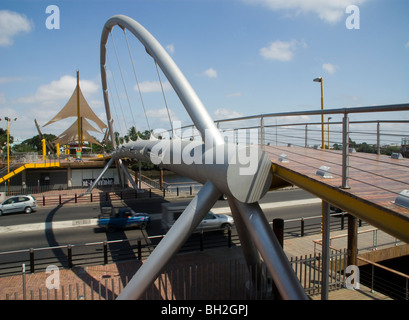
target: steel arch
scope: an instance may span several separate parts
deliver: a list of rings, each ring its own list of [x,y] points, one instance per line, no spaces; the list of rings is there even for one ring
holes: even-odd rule
[[[258,147],[246,146],[244,151],[256,150],[256,171],[252,174],[239,176],[244,164],[230,163],[227,157],[222,163],[214,164],[202,163],[193,165],[188,163],[171,161],[162,166],[171,170],[182,173],[204,184],[198,195],[194,198],[151,255],[134,276],[117,299],[139,299],[156,278],[166,264],[179,249],[211,208],[222,193],[227,194],[232,214],[237,225],[243,251],[248,265],[253,265],[258,261],[260,252],[283,299],[306,299],[305,293],[257,202],[268,191],[272,178],[271,162],[263,151]],[[127,16],[117,15],[110,18],[105,24],[102,32],[100,52],[102,89],[111,139],[116,148],[112,155],[112,159],[119,160],[124,157],[128,157],[151,161],[150,152],[160,141],[137,141],[116,147],[112,127],[112,120],[109,104],[106,75],[106,47],[109,34],[115,25],[128,30],[145,46],[146,51],[156,62],[174,89],[199,132],[204,142],[195,146],[203,151],[202,160],[213,151],[227,152],[229,146],[224,140],[204,106],[182,73],[158,41],[141,25]],[[163,153],[177,150],[183,143],[174,139]],[[98,182],[99,177],[90,189]],[[238,154],[241,149],[235,149]]]

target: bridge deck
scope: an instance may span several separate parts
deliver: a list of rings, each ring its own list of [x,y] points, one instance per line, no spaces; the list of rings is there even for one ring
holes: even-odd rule
[[[298,147],[265,146],[265,150],[272,162],[274,174],[278,177],[302,188],[330,203],[393,235],[402,240],[409,243],[409,209],[395,204],[395,200],[401,191],[409,188],[409,159],[393,159],[389,156],[363,153],[351,153],[349,161],[349,189],[342,189],[342,151],[314,149]],[[330,167],[331,178],[324,178],[316,174],[317,170],[324,165]],[[289,162],[280,162],[279,157],[286,154]]]

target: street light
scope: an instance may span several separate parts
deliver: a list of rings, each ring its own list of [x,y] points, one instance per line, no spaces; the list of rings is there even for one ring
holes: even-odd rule
[[[319,82],[321,85],[321,110],[324,110],[324,105],[323,88],[323,79],[324,78],[321,77],[313,79],[314,82]],[[325,149],[325,145],[324,128],[324,114],[321,114],[321,119],[322,137],[322,149]]]
[[[9,151],[9,145],[10,127],[10,123],[17,120],[17,118],[12,119],[8,117],[4,117],[4,120],[7,121],[6,133],[7,151],[7,163],[8,173],[10,172],[10,168]],[[0,121],[2,120],[0,117]]]

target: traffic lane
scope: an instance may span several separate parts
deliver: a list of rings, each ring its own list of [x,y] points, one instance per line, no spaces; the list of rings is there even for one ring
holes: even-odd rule
[[[0,226],[9,226],[23,224],[49,222],[53,221],[55,222],[98,218],[97,217],[101,212],[101,208],[105,206],[124,206],[128,205],[139,212],[156,213],[161,211],[161,201],[152,198],[152,201],[136,202],[128,203],[119,201],[114,203],[95,203],[76,205],[72,205],[62,206],[58,205],[54,207],[39,207],[37,211],[30,214],[20,213],[15,213],[4,215],[0,217]]]
[[[0,252],[54,246],[72,244],[81,244],[108,240],[129,239],[136,239],[142,237],[149,236],[162,235],[164,232],[161,227],[161,223],[160,219],[154,219],[143,234],[140,229],[131,229],[119,231],[111,233],[106,233],[103,229],[96,226],[81,226],[64,229],[54,229],[42,231],[32,231],[9,233],[0,235]],[[281,218],[285,220],[311,216],[319,216],[321,208],[319,204],[312,204],[311,205],[284,207],[265,210],[264,213],[268,221],[272,221],[276,218]],[[293,222],[286,224],[286,227],[297,226],[301,222]],[[318,223],[316,219],[313,220],[307,220],[306,224]]]
[[[74,228],[39,231],[19,232],[0,235],[0,252],[22,250],[33,248],[42,248],[60,246],[64,246],[69,244],[74,245],[111,240],[128,239],[136,239],[146,237],[142,233],[140,229],[132,229],[114,232],[110,234],[105,232],[104,229],[94,226],[83,226]]]
[[[31,214],[19,213],[8,214],[0,217],[0,226],[10,226],[14,225],[36,223],[56,221],[63,221],[87,219],[97,218],[101,211],[101,207],[112,205],[112,203],[88,203],[90,204],[65,205],[58,205],[54,207],[39,207],[37,211]],[[188,204],[192,198],[165,199],[159,198],[141,199],[114,202],[113,205],[128,205],[137,212],[144,212],[152,214],[161,212],[161,207],[162,203],[167,202],[184,203]],[[301,189],[296,188],[294,189],[280,190],[268,192],[260,201],[260,204],[288,201],[299,199],[311,199],[316,197]],[[214,208],[226,207],[228,205],[227,201],[219,200],[214,206]]]

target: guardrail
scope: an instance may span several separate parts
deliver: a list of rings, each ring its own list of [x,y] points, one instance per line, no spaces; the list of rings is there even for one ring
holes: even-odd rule
[[[375,291],[385,293],[389,295],[395,299],[405,300],[409,300],[409,275],[397,271],[366,259],[358,256],[358,259],[366,263],[370,266],[371,271],[368,270],[369,268],[360,267],[360,271],[359,280],[367,285],[371,288],[371,292]],[[392,282],[387,280],[391,275],[393,275],[396,279]],[[386,277],[385,274],[390,275]]]
[[[157,235],[142,238],[111,240],[81,244],[69,244],[58,246],[0,252],[0,276],[18,274],[21,272],[21,267],[23,263],[32,274],[38,271],[44,271],[48,265],[57,265],[58,267],[71,269],[75,266],[94,265],[102,264],[105,265],[109,263],[134,259],[142,260],[147,258],[164,235]],[[232,235],[232,231],[229,227],[225,232],[214,232],[212,237],[206,235],[209,231],[201,231],[195,232],[182,248],[179,252],[203,251],[206,249],[223,246],[230,247],[239,240],[237,235]]]
[[[409,156],[409,133],[405,126],[409,121],[398,119],[367,120],[371,114],[404,111],[409,111],[409,104],[390,105],[306,111],[264,114],[219,120],[214,121],[224,137],[231,143],[258,144],[263,147],[267,145],[286,146],[295,146],[319,149],[322,153],[331,149],[342,150],[339,154],[340,158],[332,165],[341,167],[339,175],[342,179],[341,188],[349,188],[349,179],[359,179],[359,177],[350,177],[350,169],[362,169],[350,167],[350,157],[360,157],[357,151],[378,153],[384,153],[390,155],[395,154],[398,158],[401,153],[405,156]],[[175,133],[180,137],[195,139],[198,134],[192,125],[176,128]],[[319,121],[313,122],[311,116],[331,115],[325,122]],[[350,121],[350,115],[365,114],[365,120]],[[354,150],[353,139],[360,141],[361,150]],[[389,145],[392,143],[403,146],[394,149]],[[376,173],[366,172],[372,174],[376,177]],[[399,124],[404,125],[398,129]],[[340,120],[335,120],[337,115]],[[391,179],[395,182],[403,182]],[[295,159],[298,154],[294,154]],[[355,126],[354,130],[350,129]]]
[[[15,274],[21,273],[21,265],[25,264],[28,270],[33,273],[39,270],[44,270],[49,264],[58,264],[63,268],[70,268],[81,265],[105,264],[115,261],[121,261],[129,259],[136,259],[141,260],[147,258],[156,245],[165,235],[158,235],[139,238],[104,241],[81,244],[69,244],[58,246],[39,248],[32,248],[14,251],[0,252],[0,276]],[[224,246],[229,247],[240,242],[235,228],[227,230],[224,234],[212,232],[212,236],[207,236],[207,231],[194,233],[191,238],[182,248],[182,252],[195,251],[197,250],[202,251],[209,248],[214,248],[218,246]],[[285,235],[284,238],[297,237],[301,237],[312,234],[319,234],[321,226],[321,216],[314,216],[309,218],[290,219],[284,220],[283,231]],[[343,230],[345,226],[344,222],[343,213],[332,214],[333,217],[331,225],[331,230]]]
[[[248,266],[241,260],[233,260],[231,261],[204,263],[196,262],[192,265],[178,265],[166,268],[157,278],[145,294],[143,299],[154,300],[190,300],[194,299],[247,300],[270,300],[277,297],[276,292],[272,278],[263,262],[255,266]],[[21,273],[21,286],[16,291],[4,290],[0,299],[11,300],[113,300],[120,294],[129,281],[132,274],[124,273],[117,277],[102,278],[98,280],[93,278],[67,284],[61,284],[56,288],[49,288],[44,284],[38,284],[32,285],[29,281],[31,275],[23,269]],[[315,295],[320,293],[322,280],[322,256],[318,254],[301,257],[295,257],[291,258],[290,264],[307,295]],[[341,262],[346,259],[347,252],[331,252],[331,259],[333,266],[330,276],[330,289],[335,290],[343,287],[345,282],[345,265]],[[132,263],[132,269],[139,267]]]

